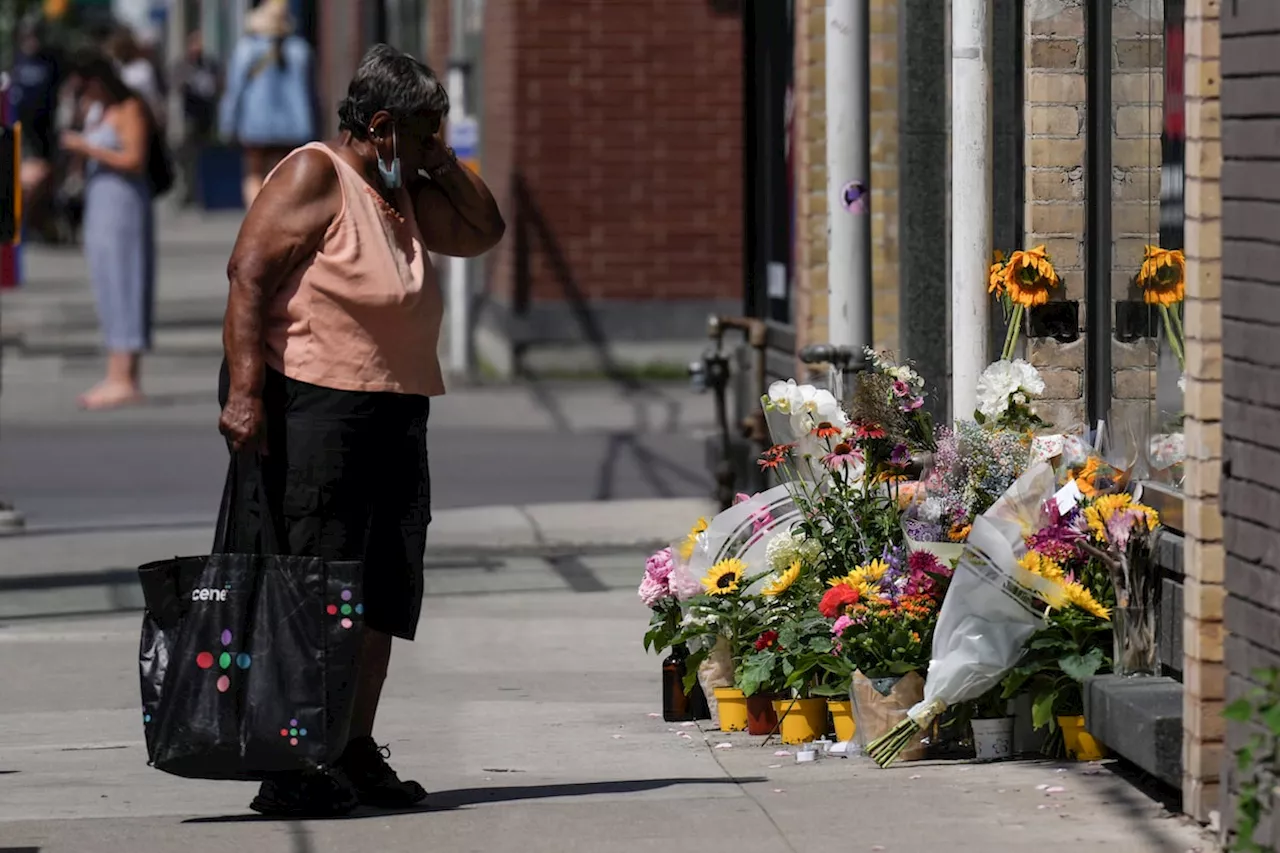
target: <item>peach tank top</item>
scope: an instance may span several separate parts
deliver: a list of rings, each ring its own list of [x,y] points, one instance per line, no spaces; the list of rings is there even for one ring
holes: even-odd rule
[[[406,189],[398,190],[403,220],[351,166],[323,143],[313,142],[303,147],[327,153],[337,172],[342,193],[342,209],[329,227],[315,256],[303,261],[273,295],[266,316],[266,364],[286,376],[307,383],[340,390],[386,392],[433,396],[445,393],[437,351],[444,307],[435,269],[427,255]]]

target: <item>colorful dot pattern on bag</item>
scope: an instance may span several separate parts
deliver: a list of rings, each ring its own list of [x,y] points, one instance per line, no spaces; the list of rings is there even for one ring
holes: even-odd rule
[[[280,730],[280,734],[283,738],[287,738],[291,746],[297,746],[299,742],[299,738],[303,738],[307,736],[308,730],[304,727],[299,727],[299,722],[296,718],[289,721],[289,726]]]
[[[215,659],[214,652],[202,651],[196,655],[196,666],[203,670],[210,670],[216,665],[225,672],[215,681],[215,686],[218,692],[225,693],[229,691],[231,686],[230,676],[224,673],[232,670],[233,665],[240,670],[248,670],[253,662],[250,655],[243,652],[234,655],[231,651],[221,651]],[[234,638],[232,632],[228,629],[224,629],[219,636],[222,646],[230,646]]]
[[[351,629],[355,622],[350,618],[354,615],[362,615],[364,612],[363,603],[352,604],[353,592],[349,589],[345,589],[339,594],[343,604],[329,604],[326,609],[327,613],[331,616],[341,616],[340,624],[343,629]]]

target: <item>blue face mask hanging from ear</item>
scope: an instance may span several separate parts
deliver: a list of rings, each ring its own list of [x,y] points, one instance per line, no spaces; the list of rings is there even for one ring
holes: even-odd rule
[[[395,125],[392,129],[393,145],[393,157],[389,166],[384,165],[380,153],[377,158],[378,171],[385,186],[389,189],[396,189],[401,187],[403,182],[401,161],[398,155],[398,145]]]

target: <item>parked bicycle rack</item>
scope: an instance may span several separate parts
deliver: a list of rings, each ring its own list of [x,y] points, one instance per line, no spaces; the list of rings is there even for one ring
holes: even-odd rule
[[[718,435],[708,443],[708,461],[716,481],[715,496],[722,508],[730,507],[736,493],[758,491],[772,484],[755,463],[760,453],[771,445],[771,439],[759,401],[767,392],[770,382],[791,377],[795,367],[794,333],[788,328],[757,319],[734,316],[712,316],[708,324],[708,334],[712,342],[700,360],[691,364],[689,369],[692,386],[699,392],[713,391]],[[799,351],[799,361],[809,365],[830,364],[846,379],[866,368],[865,354],[859,349],[829,344],[815,344]],[[742,333],[742,343],[732,352],[726,351],[726,335],[729,331]],[[730,386],[734,386],[734,400],[730,400]],[[731,401],[737,411],[731,416]]]

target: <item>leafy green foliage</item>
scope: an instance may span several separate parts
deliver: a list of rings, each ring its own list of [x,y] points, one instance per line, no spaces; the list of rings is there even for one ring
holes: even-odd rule
[[[1031,695],[1033,725],[1036,729],[1047,728],[1052,735],[1057,731],[1056,717],[1083,714],[1083,683],[1086,679],[1111,670],[1110,654],[1113,644],[1111,623],[1077,608],[1069,607],[1051,613],[1044,628],[1037,632],[1027,644],[1021,658],[1005,679],[1002,695],[1006,700],[1025,692]]]
[[[1235,835],[1229,848],[1234,853],[1271,853],[1271,844],[1256,841],[1255,836],[1262,818],[1267,815],[1274,817],[1275,804],[1270,793],[1275,787],[1277,775],[1280,771],[1280,669],[1257,670],[1253,677],[1260,685],[1224,709],[1223,716],[1228,721],[1253,727],[1246,742],[1235,751],[1236,767],[1240,775],[1239,793],[1235,805]]]

